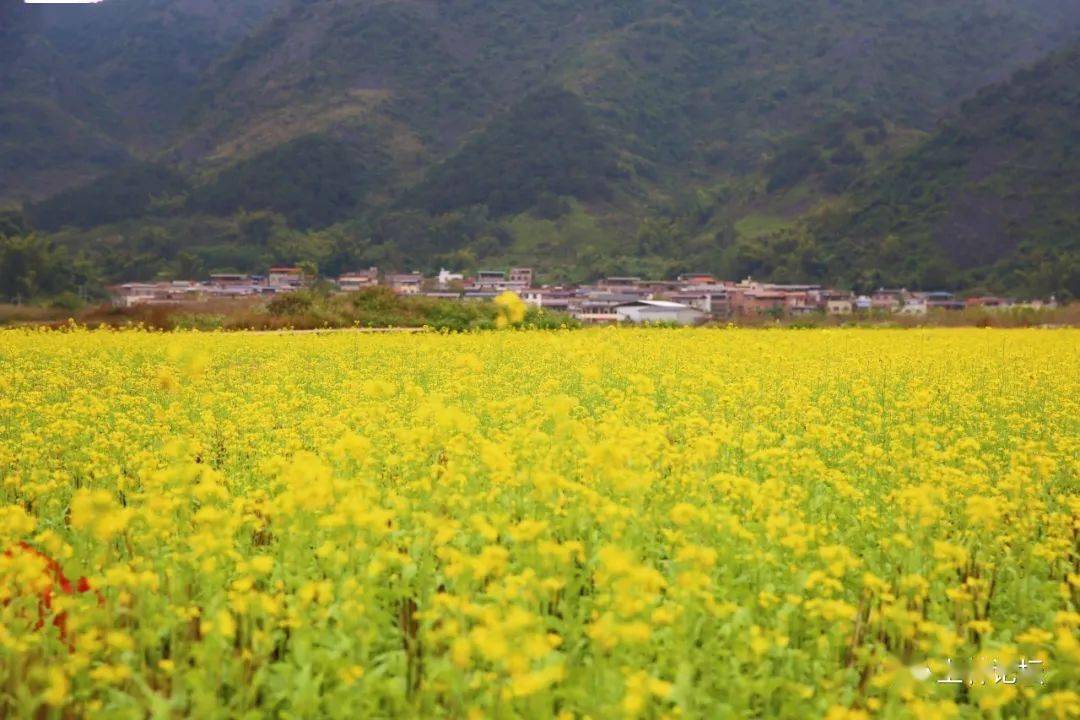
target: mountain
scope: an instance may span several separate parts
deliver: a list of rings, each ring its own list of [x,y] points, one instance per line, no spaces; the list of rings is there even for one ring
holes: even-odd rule
[[[805,123],[846,111],[869,111],[900,125],[928,129],[952,103],[1076,36],[1080,13],[1073,2],[1034,0],[1011,4],[969,0],[847,3],[827,0],[793,4],[774,0],[647,0],[563,2],[469,0],[441,1],[316,0],[289,3],[215,66],[205,80],[200,114],[178,150],[183,162],[210,159],[225,163],[301,135],[316,133],[346,134],[357,125],[374,131],[392,154],[400,185],[412,185],[529,95],[549,85],[578,94],[597,123],[616,140],[614,147],[637,179],[682,182],[689,171],[706,175],[750,169]]]
[[[864,180],[855,190],[849,208],[814,221],[814,232],[821,238],[834,273],[888,284],[945,285],[960,279],[962,285],[1017,289],[1034,295],[1065,291],[1080,297],[1080,43],[1014,75],[1010,81],[989,86],[970,99],[916,150]]]
[[[168,147],[188,116],[195,91],[211,64],[257,25],[278,0],[117,0],[85,5],[22,4],[21,0],[0,0],[0,153],[0,199],[41,198]]]
[[[953,183],[933,161],[949,128],[983,138],[998,133],[989,116],[1020,112],[1012,74],[1080,39],[1080,6],[1070,0],[811,0],[795,4],[778,0],[393,0],[107,0],[97,6],[5,6],[8,43],[0,84],[0,204],[24,201],[27,219],[72,251],[99,258],[106,278],[175,274],[180,250],[208,269],[309,258],[329,273],[356,264],[432,267],[441,263],[530,262],[554,276],[574,279],[605,272],[750,271],[777,277],[816,277],[835,272],[861,283],[886,256],[873,249],[909,232],[859,208],[878,207],[904,171],[919,188]],[[904,206],[888,201],[924,229],[917,242],[920,268],[933,256],[940,204]],[[974,237],[953,243],[944,256],[965,283],[990,278],[971,272],[985,256]],[[1032,137],[1033,178],[1073,169],[1054,155],[1060,132]],[[1048,235],[1019,238],[1030,227],[1003,210],[1014,228],[989,238],[996,262],[1026,242],[1045,248]],[[1014,88],[995,104],[979,93],[987,86]],[[1055,199],[1036,214],[1059,217],[1063,206]],[[1033,112],[1062,115],[1052,98]],[[1017,278],[998,272],[991,283],[1010,285]],[[983,213],[976,222],[995,224],[1001,216]]]

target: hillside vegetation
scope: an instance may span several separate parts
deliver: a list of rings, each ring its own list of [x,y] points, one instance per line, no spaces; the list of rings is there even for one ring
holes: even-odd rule
[[[250,269],[251,262],[310,260],[329,272],[355,263],[421,267],[531,262],[552,278],[581,278],[608,272],[669,273],[687,269],[782,278],[825,279],[1076,292],[1066,272],[1032,278],[1033,265],[1061,266],[1072,222],[1069,186],[1075,179],[1076,100],[1068,92],[1080,30],[1080,6],[1064,0],[897,2],[642,0],[619,2],[255,0],[224,4],[201,0],[108,0],[93,7],[4,7],[9,27],[0,78],[0,204],[24,205],[26,218],[53,241],[97,262],[102,280],[175,274],[177,254],[188,253],[183,268]],[[234,228],[260,216],[260,232],[200,232],[200,228]],[[1008,81],[1013,72],[1042,60],[1040,69]],[[146,253],[147,236],[167,251]],[[884,266],[899,245],[904,260]]]
[[[1015,287],[1031,293],[1050,293],[1063,289],[1080,296],[1080,44],[1018,74],[1011,81],[985,88],[916,150],[863,181],[853,193],[853,202],[845,211],[813,224],[838,272],[874,275],[889,283],[948,283],[950,278],[963,277],[966,284]]]

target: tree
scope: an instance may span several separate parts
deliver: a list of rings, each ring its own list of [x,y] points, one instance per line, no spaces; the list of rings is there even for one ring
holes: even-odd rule
[[[9,300],[22,301],[35,299],[71,288],[73,284],[63,254],[46,241],[32,234],[17,236],[0,237],[0,295]]]
[[[16,210],[4,210],[0,212],[0,237],[25,234],[28,230],[22,213]]]

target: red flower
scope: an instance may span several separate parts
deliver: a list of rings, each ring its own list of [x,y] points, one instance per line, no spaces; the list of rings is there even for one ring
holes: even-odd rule
[[[51,582],[40,594],[39,605],[39,619],[35,626],[36,631],[42,629],[45,625],[46,616],[52,614],[53,597],[57,595],[70,595],[93,591],[90,583],[86,577],[79,577],[74,586],[57,561],[25,542],[20,542],[3,553],[8,557],[14,557],[19,552],[32,555],[44,562],[46,572]],[[58,628],[61,639],[66,639],[66,611],[54,615],[53,625]],[[100,604],[104,603],[104,598],[94,590]]]

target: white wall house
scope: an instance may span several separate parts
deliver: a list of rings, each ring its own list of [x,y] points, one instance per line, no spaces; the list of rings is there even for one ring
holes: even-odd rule
[[[826,304],[826,310],[828,315],[850,315],[853,311],[853,303],[851,299],[829,299]]]
[[[702,311],[681,303],[658,300],[637,300],[615,306],[615,310],[618,320],[622,322],[641,323],[659,323],[683,325],[692,325],[701,321],[706,315]]]
[[[906,300],[899,310],[899,314],[906,315],[922,316],[927,314],[928,308],[928,304],[926,298],[921,298],[911,297]]]
[[[461,284],[464,280],[463,273],[453,272],[444,268],[439,270],[440,271],[437,277],[437,283],[439,288],[446,288],[456,282]]]

